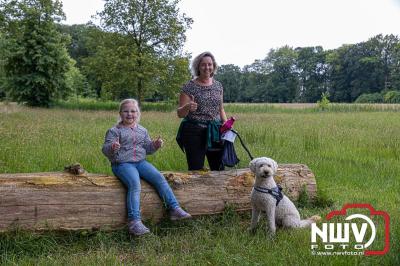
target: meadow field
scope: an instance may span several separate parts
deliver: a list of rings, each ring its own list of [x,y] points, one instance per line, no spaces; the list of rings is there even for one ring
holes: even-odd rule
[[[180,223],[173,223],[165,220],[158,224],[150,224],[151,235],[139,238],[130,237],[124,229],[109,232],[97,231],[32,233],[18,230],[0,234],[0,264],[7,265],[222,265],[400,265],[400,196],[400,106],[379,107],[355,105],[339,106],[322,111],[313,106],[295,108],[284,106],[234,104],[225,106],[228,116],[234,115],[237,119],[235,126],[254,157],[265,156],[273,158],[279,163],[304,163],[315,173],[318,189],[318,200],[314,202],[303,202],[298,205],[302,217],[317,214],[324,218],[331,210],[340,210],[345,203],[369,203],[377,210],[386,211],[390,216],[390,251],[382,256],[321,256],[310,254],[310,230],[279,230],[275,239],[269,239],[264,233],[264,222],[253,236],[246,231],[250,221],[250,213],[236,213],[228,208],[223,214],[207,217],[201,217]],[[78,110],[62,108],[42,109],[0,103],[0,173],[61,171],[68,164],[79,162],[90,172],[112,174],[108,161],[100,152],[105,133],[117,120],[117,111],[105,110]],[[174,111],[152,111],[143,111],[141,124],[148,129],[152,137],[163,136],[165,146],[154,155],[149,156],[148,160],[161,170],[186,171],[185,157],[174,140],[180,122]],[[238,141],[235,145],[240,160],[239,168],[247,167],[250,160]],[[383,231],[379,230],[374,248],[383,248]]]

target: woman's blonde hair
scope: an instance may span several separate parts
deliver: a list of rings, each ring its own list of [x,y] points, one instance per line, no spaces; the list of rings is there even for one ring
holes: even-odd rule
[[[211,73],[211,77],[215,75],[218,67],[218,65],[216,62],[215,58],[211,52],[209,52],[207,51],[200,54],[194,58],[191,64],[191,72],[194,78],[198,77],[200,74],[199,67],[201,60],[205,57],[209,57],[212,59],[213,65],[213,72]]]
[[[123,112],[122,111],[123,106],[128,103],[132,103],[137,109],[138,115],[137,113],[137,118],[135,122],[138,123],[140,122],[141,112],[137,100],[131,98],[129,99],[125,99],[120,102],[119,107],[119,113]],[[122,121],[120,116],[119,116],[117,125],[118,123],[119,125]]]

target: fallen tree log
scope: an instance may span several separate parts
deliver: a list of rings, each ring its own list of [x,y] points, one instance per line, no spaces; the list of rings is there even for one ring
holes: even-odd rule
[[[86,173],[79,175],[75,175],[64,172],[45,173],[0,174],[0,232],[19,228],[29,230],[67,230],[90,229],[110,229],[123,226],[126,222],[126,208],[125,203],[126,191],[118,179],[112,176]],[[227,204],[238,211],[250,210],[250,194],[254,180],[254,175],[246,168],[226,171],[216,172],[163,172],[181,205],[194,216],[215,214],[223,212]],[[293,200],[297,199],[302,191],[306,192],[310,200],[316,197],[316,183],[314,175],[307,166],[300,164],[282,164],[279,168],[275,179],[283,188],[286,195]],[[160,200],[153,188],[142,180],[141,205],[143,219],[158,220],[167,215]]]

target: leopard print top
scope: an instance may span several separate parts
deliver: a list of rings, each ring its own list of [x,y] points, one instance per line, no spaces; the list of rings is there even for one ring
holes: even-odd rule
[[[198,105],[198,109],[194,112],[189,112],[186,118],[203,122],[206,122],[214,120],[220,120],[220,108],[222,104],[223,100],[223,86],[219,81],[213,80],[213,84],[208,86],[203,86],[196,83],[192,80],[191,80],[182,87],[181,93],[184,93],[190,96],[191,94],[194,98],[194,100]]]

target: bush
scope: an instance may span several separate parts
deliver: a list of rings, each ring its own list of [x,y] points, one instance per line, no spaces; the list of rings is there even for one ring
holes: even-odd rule
[[[385,103],[400,103],[400,91],[389,91],[383,96]]]
[[[361,94],[356,100],[355,103],[383,103],[384,101],[384,97],[379,93],[374,93],[370,94],[364,93],[365,94]]]
[[[328,92],[323,92],[321,95],[321,100],[318,100],[317,103],[318,108],[322,110],[326,110],[330,104],[330,100],[328,99],[330,95]]]

